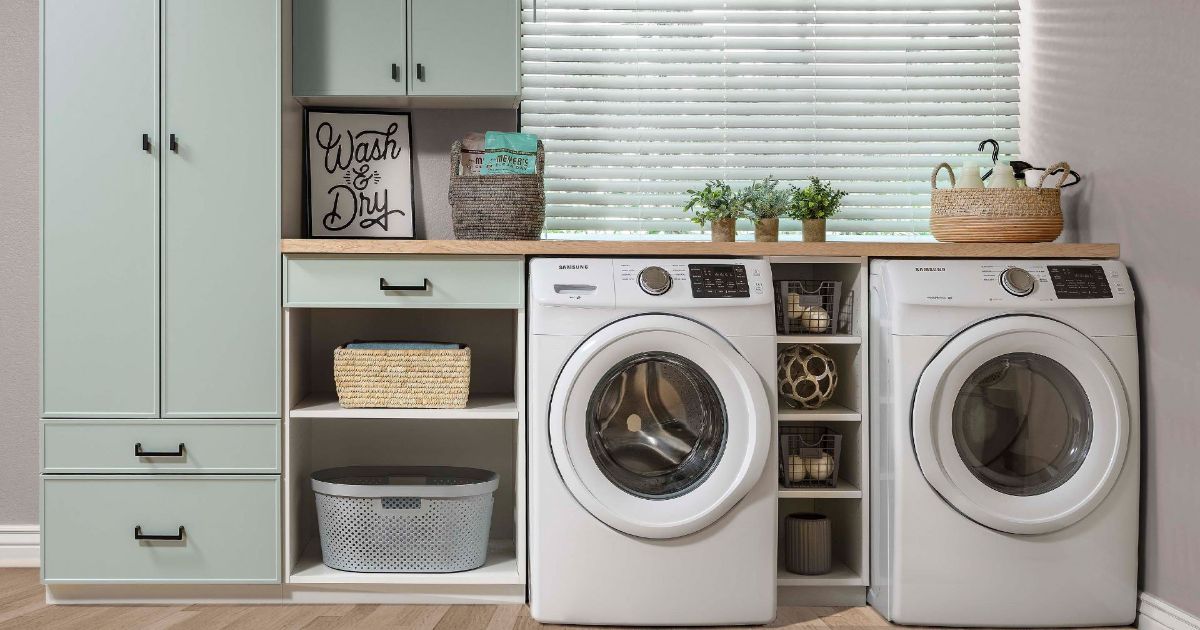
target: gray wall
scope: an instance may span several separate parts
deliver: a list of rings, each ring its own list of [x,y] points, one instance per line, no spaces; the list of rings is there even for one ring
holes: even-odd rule
[[[0,0],[0,526],[38,522],[37,462],[39,401],[38,286],[38,216],[39,0]],[[416,230],[419,238],[453,238],[447,196],[449,143],[469,131],[516,129],[515,110],[429,110],[414,112],[412,123],[415,160]],[[284,211],[299,213],[300,207],[288,207]]]
[[[1191,613],[1200,614],[1200,340],[1200,195],[1197,190],[1200,134],[1200,71],[1198,67],[1200,4],[1192,0],[1133,2],[1126,0],[1024,0],[1022,26],[1021,150],[1029,161],[1039,165],[1066,158],[1086,179],[1068,196],[1071,240],[1119,242],[1139,293],[1143,364],[1144,487],[1142,572],[1145,591]]]
[[[37,523],[38,517],[37,463],[39,402],[38,297],[38,113],[39,91],[38,68],[38,0],[3,0],[0,4],[0,525]]]

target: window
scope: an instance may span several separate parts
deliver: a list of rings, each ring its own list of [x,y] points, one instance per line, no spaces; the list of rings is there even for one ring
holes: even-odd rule
[[[983,161],[975,146],[986,137],[999,140],[1002,156],[1017,153],[1018,0],[523,0],[523,130],[540,135],[546,146],[547,237],[620,237],[697,238],[700,230],[681,210],[689,190],[717,177],[737,187],[766,176],[801,185],[815,175],[849,192],[840,214],[829,222],[831,238],[928,239],[929,175],[944,160],[956,166],[968,157]],[[798,238],[799,224],[784,220],[784,238]]]

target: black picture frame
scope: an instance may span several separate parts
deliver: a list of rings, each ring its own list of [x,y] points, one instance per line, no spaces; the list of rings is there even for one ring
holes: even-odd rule
[[[311,239],[401,240],[416,240],[416,159],[412,141],[412,115],[411,111],[377,108],[363,108],[304,106],[302,114],[303,139],[302,146],[303,165],[302,170],[303,227],[302,232],[304,238]],[[310,114],[321,114],[373,115],[404,116],[406,123],[403,130],[408,140],[409,156],[409,168],[408,172],[410,193],[409,197],[410,211],[408,220],[412,227],[412,234],[407,236],[390,235],[332,234],[318,234],[313,231],[313,214],[312,183],[310,156]]]

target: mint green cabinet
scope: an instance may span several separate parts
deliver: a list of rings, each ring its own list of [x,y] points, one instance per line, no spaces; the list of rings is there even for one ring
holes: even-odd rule
[[[277,474],[280,470],[280,421],[276,419],[211,419],[189,420],[132,419],[112,420],[85,419],[48,419],[42,421],[42,472],[71,474],[90,473],[134,473]]]
[[[42,409],[48,417],[152,417],[158,414],[158,296],[159,164],[162,149],[158,129],[158,0],[47,0],[43,2],[42,187]]]
[[[280,127],[279,6],[275,0],[163,0],[163,135],[177,140],[163,161],[162,408],[163,417],[276,417],[280,414],[279,355],[279,131]]]
[[[509,102],[520,94],[520,0],[292,0],[292,65],[293,95],[303,97],[392,96],[464,98],[477,97],[502,97]]]
[[[405,59],[406,55],[405,0],[292,0],[293,93],[299,96],[402,95],[406,93]]]
[[[409,94],[416,96],[516,96],[519,91],[520,35],[518,0],[409,0]]]
[[[43,576],[46,583],[274,583],[280,580],[280,540],[279,477],[241,476],[47,475],[43,477]],[[179,540],[146,540],[145,536],[174,536]]]

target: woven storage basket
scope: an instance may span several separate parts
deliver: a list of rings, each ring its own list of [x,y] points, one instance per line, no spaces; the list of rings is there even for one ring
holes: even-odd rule
[[[465,408],[468,399],[470,380],[470,349],[466,346],[450,349],[360,349],[341,346],[334,351],[334,378],[340,404],[347,408]]]
[[[931,177],[931,230],[936,240],[944,242],[1004,242],[1025,243],[1054,241],[1063,229],[1063,217],[1060,205],[1060,188],[1070,174],[1070,167],[1065,161],[1045,169],[1037,188],[1003,188],[953,189],[956,182],[954,172],[948,163],[942,163],[935,168]],[[1062,168],[1062,175],[1054,188],[1041,188],[1048,174],[1058,168]],[[948,171],[951,189],[937,189],[937,177],[942,168]]]
[[[454,234],[457,239],[474,240],[536,240],[540,238],[545,218],[544,167],[545,160],[543,143],[539,141],[537,145],[536,172],[532,174],[464,175],[459,174],[462,146],[461,140],[452,145],[450,163],[449,201],[451,205]]]

